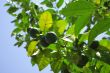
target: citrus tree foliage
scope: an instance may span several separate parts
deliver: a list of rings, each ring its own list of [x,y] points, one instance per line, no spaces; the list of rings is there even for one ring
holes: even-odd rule
[[[50,65],[51,69],[54,73],[60,73],[58,72],[65,73],[110,73],[110,29],[110,1],[108,0],[38,0],[34,1],[28,0],[11,0],[4,5],[9,7],[7,11],[7,12],[15,18],[15,19],[11,22],[15,24],[15,28],[12,32],[12,36],[14,36],[17,41],[14,45],[19,47],[23,44],[25,45],[24,48],[25,48],[27,52],[27,56],[31,57],[31,62],[34,67],[36,63],[40,71],[42,70],[49,65]],[[103,37],[101,39],[95,38],[98,36],[103,33],[104,33]],[[104,36],[108,34],[108,37]]]

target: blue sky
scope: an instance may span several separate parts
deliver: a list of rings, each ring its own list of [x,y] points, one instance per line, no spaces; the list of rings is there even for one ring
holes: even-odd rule
[[[19,48],[12,45],[16,42],[15,40],[12,36],[11,38],[11,33],[14,28],[14,24],[10,23],[13,19],[12,15],[11,17],[7,12],[6,13],[7,7],[2,6],[4,5],[5,2],[6,4],[6,0],[0,0],[0,73],[53,73],[50,71],[50,67],[48,67],[44,70],[40,72],[38,70],[37,66],[32,67],[31,62],[30,64],[30,59],[31,58],[27,57],[25,49],[22,47]]]

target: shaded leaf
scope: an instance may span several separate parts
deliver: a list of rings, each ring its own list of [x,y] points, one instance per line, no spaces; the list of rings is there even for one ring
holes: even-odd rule
[[[95,38],[97,36],[102,33],[106,31],[110,28],[110,18],[107,18],[103,19],[96,24],[91,30],[89,34],[88,41],[89,46]]]
[[[12,6],[6,11],[11,14],[17,11],[19,9],[17,7],[13,6]]]
[[[89,23],[90,15],[84,15],[82,16],[78,16],[80,17],[76,20],[74,30],[75,28],[74,32],[75,30],[75,36],[79,36],[78,35],[83,27],[86,25],[87,25],[88,21]]]
[[[82,34],[80,39],[79,40],[78,44],[79,42],[79,44],[84,41],[89,39],[88,38],[89,33],[87,32],[83,34]]]

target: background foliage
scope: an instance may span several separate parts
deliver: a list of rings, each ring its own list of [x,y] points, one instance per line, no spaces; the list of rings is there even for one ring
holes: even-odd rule
[[[56,73],[60,73],[58,72],[65,73],[110,73],[110,44],[110,29],[109,31],[110,25],[110,1],[108,0],[68,0],[70,1],[62,0],[43,0],[39,2],[34,2],[30,0],[11,0],[5,4],[5,6],[9,6],[8,10],[6,11],[11,15],[15,17],[15,19],[11,22],[15,24],[15,28],[12,32],[12,36],[14,36],[17,41],[14,45],[19,47],[23,44],[25,45],[24,47],[27,51],[27,56],[31,57],[31,62],[34,67],[36,63],[39,68],[40,72],[42,70],[49,65],[50,65],[53,72]],[[95,38],[100,35],[100,34],[104,33],[103,37],[100,39]],[[104,36],[108,34],[108,37]]]

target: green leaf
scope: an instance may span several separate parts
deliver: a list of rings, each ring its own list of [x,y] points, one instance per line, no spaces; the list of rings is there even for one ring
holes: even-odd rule
[[[80,39],[79,40],[78,44],[79,44],[84,41],[89,39],[88,38],[89,33],[87,32],[83,34],[82,34]]]
[[[88,68],[87,67],[83,67],[83,73],[92,73],[92,71]]]
[[[28,56],[32,56],[35,51],[37,50],[36,45],[37,45],[39,41],[34,41],[30,42],[30,43],[28,47]]]
[[[60,6],[62,6],[62,5],[64,1],[65,0],[59,0],[57,4],[58,9]]]
[[[77,0],[79,1],[71,2],[66,6],[66,7],[62,9],[61,13],[66,16],[73,16],[76,15],[74,16],[79,15],[91,14],[95,9],[95,5],[91,2],[84,0]],[[70,10],[71,10],[71,11],[70,12]]]
[[[55,0],[43,0],[45,1],[41,2],[41,4],[46,5],[48,7],[52,8],[53,6],[52,2]]]
[[[88,41],[89,46],[91,43],[95,38],[97,36],[102,33],[106,31],[110,28],[110,18],[106,18],[104,19],[103,19],[96,24],[91,30],[89,34]]]
[[[17,34],[23,30],[20,28],[16,28],[12,31],[11,36],[12,36]]]
[[[107,64],[105,64],[101,69],[100,73],[110,73],[110,66]]]
[[[42,13],[40,17],[39,24],[40,29],[41,31],[45,31],[49,30],[49,29],[52,25],[53,21],[52,20],[52,16],[50,12],[46,11],[47,12]]]
[[[50,62],[50,58],[46,56],[45,56],[43,52],[40,52],[40,53],[34,56],[33,55],[31,61],[32,65],[33,65],[37,64],[40,71],[42,70],[46,67],[47,67]]]
[[[100,45],[105,47],[109,49],[110,51],[110,40],[104,39],[103,38],[100,42]]]
[[[62,34],[66,28],[67,24],[68,23],[64,20],[59,20],[59,22],[58,20],[56,24],[58,29],[57,29],[60,34]]]
[[[63,61],[63,59],[58,59],[60,60],[54,60],[51,65],[51,67],[54,73],[59,73],[59,72],[61,69]]]
[[[69,67],[71,73],[81,73],[82,72],[81,68],[78,67],[74,64],[70,64]]]
[[[43,53],[40,53],[36,58],[39,70],[41,71],[42,70],[46,67],[47,67],[50,62],[50,58],[46,57]]]
[[[110,56],[110,50],[105,47],[101,46],[98,47],[99,54],[100,52],[101,57],[98,57],[96,58],[104,62],[105,63],[109,64],[110,66],[110,58],[109,60]]]
[[[82,16],[78,16],[80,17],[76,20],[74,29],[75,35],[75,36],[79,36],[78,35],[83,27],[86,25],[87,25],[88,21],[89,23],[90,15],[84,15]]]
[[[13,6],[12,6],[6,11],[11,14],[17,11],[19,9],[17,7]]]
[[[75,31],[74,29],[75,25],[74,25],[75,24],[71,25],[69,29],[68,29],[66,33],[68,34],[72,34],[70,35],[74,34],[74,30]]]

